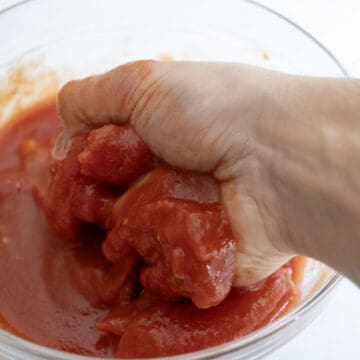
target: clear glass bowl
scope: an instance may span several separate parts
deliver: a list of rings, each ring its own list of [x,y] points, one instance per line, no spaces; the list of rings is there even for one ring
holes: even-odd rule
[[[174,1],[158,0],[101,0],[27,0],[0,12],[0,98],[5,99],[4,93],[10,95],[0,106],[0,123],[5,123],[10,117],[12,107],[18,108],[49,95],[49,90],[54,91],[67,79],[105,70],[126,61],[143,58],[166,58],[170,56],[176,59],[243,62],[299,74],[326,76],[346,76],[346,72],[336,58],[313,37],[284,17],[252,1],[229,0],[225,2],[218,0],[178,0]],[[339,279],[339,275],[313,260],[308,260],[301,283],[302,294],[298,305],[284,316],[254,333],[222,345],[194,353],[171,357],[171,359],[258,359],[290,340],[314,319],[325,304],[329,294]],[[33,359],[96,359],[57,351],[36,345],[0,329],[0,358],[16,360]],[[33,64],[26,72],[27,82],[25,88],[13,84],[14,75],[6,75],[9,69],[14,69],[14,64]],[[16,90],[6,92],[9,86]],[[53,84],[46,82],[50,77]]]

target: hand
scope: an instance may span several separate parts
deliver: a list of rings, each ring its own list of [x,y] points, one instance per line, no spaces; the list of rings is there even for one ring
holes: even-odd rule
[[[298,77],[237,64],[139,61],[120,66],[104,74],[66,84],[60,92],[58,100],[59,112],[62,123],[62,132],[54,149],[55,158],[64,156],[74,134],[107,124],[130,122],[140,136],[156,155],[170,164],[185,169],[212,173],[221,185],[222,198],[228,213],[237,242],[237,272],[234,282],[235,286],[249,285],[269,275],[295,253],[302,253],[322,260],[352,276],[359,275],[355,260],[350,266],[347,257],[335,256],[339,238],[344,238],[343,246],[347,253],[356,253],[358,244],[345,238],[354,239],[360,231],[357,225],[359,219],[357,203],[343,191],[346,186],[337,174],[347,155],[330,141],[334,133],[352,133],[355,126],[345,119],[356,119],[341,109],[339,102],[349,91],[347,83],[337,80]],[[356,104],[349,101],[348,107],[355,108]],[[336,201],[343,198],[349,201]]]
[[[109,123],[129,122],[156,155],[172,165],[186,169],[204,172],[211,172],[220,183],[222,196],[237,240],[237,274],[234,285],[249,285],[267,276],[289,259],[291,253],[287,248],[286,230],[282,226],[276,197],[268,169],[269,164],[263,163],[259,157],[257,140],[258,126],[267,110],[266,97],[281,84],[285,75],[261,70],[249,66],[202,63],[140,61],[118,67],[105,74],[66,84],[59,94],[58,107],[62,125],[62,133],[54,149],[54,156],[63,157],[73,134]]]

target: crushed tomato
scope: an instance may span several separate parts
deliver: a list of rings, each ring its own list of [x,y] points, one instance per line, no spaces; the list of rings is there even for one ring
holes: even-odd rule
[[[4,127],[0,134],[0,252],[0,322],[16,334],[39,344],[75,353],[108,357],[146,357],[178,354],[202,349],[223,343],[256,330],[276,318],[290,306],[296,294],[294,282],[295,261],[288,263],[268,278],[248,288],[231,289],[235,265],[234,254],[235,245],[229,222],[221,201],[218,184],[211,176],[177,170],[156,159],[130,126],[107,125],[75,138],[66,159],[54,163],[49,153],[59,129],[54,101],[31,109]]]

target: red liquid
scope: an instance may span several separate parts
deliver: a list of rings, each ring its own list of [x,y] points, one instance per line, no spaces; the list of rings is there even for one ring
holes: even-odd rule
[[[233,270],[233,238],[219,195],[218,186],[210,176],[183,172],[161,165],[135,136],[130,128],[122,128],[110,125],[77,139],[68,158],[53,168],[54,178],[49,192],[52,165],[50,150],[58,130],[55,103],[49,103],[31,110],[2,129],[0,137],[0,315],[6,327],[18,335],[40,344],[71,352],[101,356],[146,357],[184,353],[220,344],[251,332],[271,321],[288,308],[295,296],[293,277],[295,262],[288,264],[264,281],[246,289],[230,289]],[[133,187],[134,180],[150,170],[149,174]]]

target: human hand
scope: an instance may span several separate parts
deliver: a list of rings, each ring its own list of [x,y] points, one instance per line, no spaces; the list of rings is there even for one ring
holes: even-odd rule
[[[74,134],[92,129],[110,123],[120,124],[129,121],[139,135],[156,155],[171,165],[185,169],[212,173],[220,183],[222,198],[228,213],[237,243],[237,271],[234,281],[235,286],[249,285],[262,279],[274,271],[290,258],[293,252],[289,244],[287,224],[284,220],[283,208],[273,183],[271,162],[264,152],[260,142],[262,126],[267,116],[277,118],[276,100],[281,98],[287,75],[236,64],[140,61],[120,66],[105,74],[67,83],[60,92],[58,100],[59,115],[62,121],[62,132],[54,149],[54,156],[58,158],[64,156]]]

